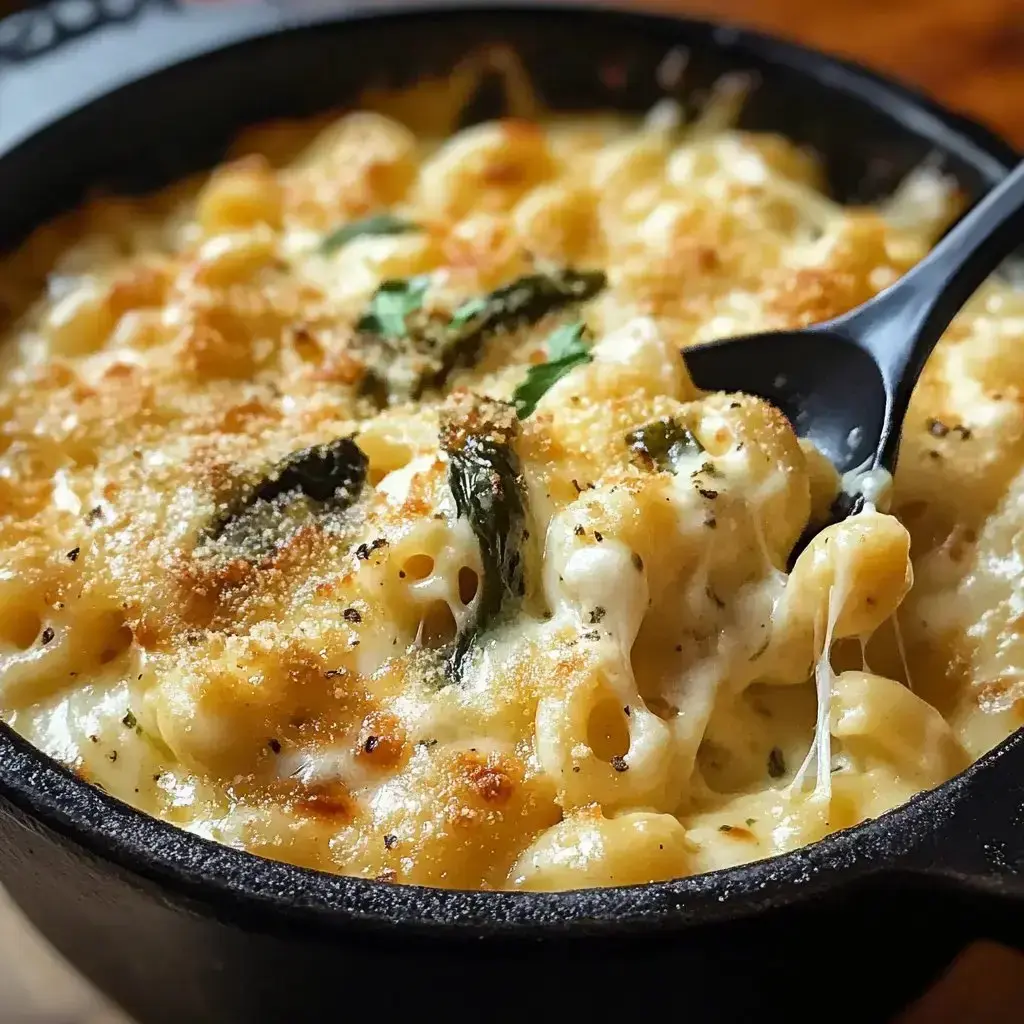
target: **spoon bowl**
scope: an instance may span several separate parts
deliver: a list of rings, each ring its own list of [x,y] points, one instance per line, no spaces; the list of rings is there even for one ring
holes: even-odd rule
[[[886,290],[840,317],[802,329],[723,339],[686,350],[685,356],[693,381],[703,389],[747,392],[768,400],[787,416],[798,436],[811,440],[844,477],[844,489],[833,506],[833,522],[859,510],[867,499],[865,488],[876,489],[879,470],[890,475],[895,468],[901,431],[913,389],[927,359],[955,315],[995,268],[1024,240],[1024,162],[969,211],[916,266]]]
[[[695,385],[707,389],[721,389],[728,380],[727,389],[758,395],[771,403],[787,417],[798,436],[809,439],[844,475],[872,460],[879,445],[887,407],[887,391],[883,375],[871,354],[839,331],[825,324],[810,329],[725,339],[686,351],[686,361]]]

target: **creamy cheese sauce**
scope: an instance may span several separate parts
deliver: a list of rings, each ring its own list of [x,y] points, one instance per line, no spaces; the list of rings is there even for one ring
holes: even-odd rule
[[[5,379],[0,398],[0,716],[39,747],[117,797],[202,836],[298,864],[393,882],[472,888],[556,889],[644,882],[705,871],[783,852],[878,814],[954,774],[1021,724],[1023,703],[1024,407],[1021,400],[1024,296],[994,280],[979,293],[941,341],[913,397],[896,478],[865,469],[841,479],[776,410],[750,396],[698,392],[679,353],[708,338],[804,325],[849,310],[914,265],[958,209],[951,186],[924,168],[878,209],[843,208],[826,198],[815,158],[781,138],[730,129],[740,94],[724,85],[705,119],[688,125],[669,103],[639,125],[618,117],[540,118],[513,61],[505,68],[521,117],[455,132],[450,112],[468,95],[470,71],[317,123],[269,125],[248,134],[222,168],[147,199],[100,199],[32,236],[0,273]],[[864,512],[822,531],[787,573],[788,554],[809,523],[822,523],[840,487],[866,496]]]

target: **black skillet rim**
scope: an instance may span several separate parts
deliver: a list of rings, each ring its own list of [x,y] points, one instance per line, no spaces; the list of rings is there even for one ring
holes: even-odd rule
[[[523,938],[608,936],[618,938],[738,919],[769,909],[794,906],[835,890],[895,877],[912,878],[921,866],[903,869],[897,863],[925,846],[940,828],[959,818],[970,828],[972,792],[1005,760],[1024,753],[1024,731],[1017,732],[957,777],[874,820],[834,834],[806,848],[736,868],[649,885],[555,893],[470,892],[391,884],[304,869],[213,843],[136,810],[83,781],[0,723],[0,795],[30,828],[44,826],[90,855],[111,863],[136,885],[154,887],[229,920],[265,926],[272,918],[285,927],[358,930],[365,935],[470,939],[483,936]],[[1011,146],[988,129],[900,83],[848,61],[757,32],[693,19],[567,3],[536,5],[530,1],[517,4],[454,3],[310,13],[253,31],[239,7],[239,30],[231,39],[172,63],[185,64],[218,50],[321,23],[451,16],[461,12],[563,16],[568,12],[670,30],[685,24],[720,48],[755,54],[762,61],[787,67],[818,87],[851,95],[959,156],[992,182],[1019,158]],[[966,881],[950,864],[950,881]]]

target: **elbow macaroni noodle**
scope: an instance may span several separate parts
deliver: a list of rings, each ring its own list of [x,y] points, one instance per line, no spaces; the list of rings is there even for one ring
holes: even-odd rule
[[[844,208],[824,197],[816,161],[783,139],[657,115],[638,126],[613,117],[489,122],[437,142],[369,109],[316,125],[273,124],[250,134],[231,163],[149,199],[99,199],[31,237],[0,274],[6,375],[0,398],[0,715],[34,743],[121,799],[201,835],[294,863],[382,880],[467,888],[559,889],[652,882],[770,856],[857,823],[949,778],[1022,723],[1024,652],[1019,627],[1024,441],[1024,296],[993,279],[957,319],[929,363],[913,400],[891,503],[825,529],[786,572],[788,555],[809,521],[822,521],[840,483],[830,465],[761,399],[696,390],[680,351],[709,337],[810,323],[858,304],[913,265],[957,209],[952,189],[933,172],[919,172],[879,208]],[[445,679],[440,659],[480,619],[496,570],[449,487],[452,458],[438,443],[445,390],[508,402],[557,326],[582,320],[591,350],[547,389],[513,438],[526,515],[515,609],[483,626],[462,679]],[[608,287],[587,301],[495,335],[440,389],[388,404],[369,392],[364,317],[383,281],[415,281],[425,313],[447,317],[464,301],[557,267],[604,270]],[[292,452],[351,434],[368,460],[367,481],[354,507],[288,525],[258,557],[238,557],[208,536],[240,485]],[[671,419],[690,439],[668,467],[638,458],[626,435]],[[330,232],[382,211],[405,226],[324,245]]]

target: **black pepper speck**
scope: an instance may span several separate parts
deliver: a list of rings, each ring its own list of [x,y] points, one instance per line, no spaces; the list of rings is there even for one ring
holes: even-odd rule
[[[369,544],[363,543],[358,546],[356,550],[357,557],[361,560],[368,560],[376,550],[387,545],[387,540],[382,537],[378,537]]]

